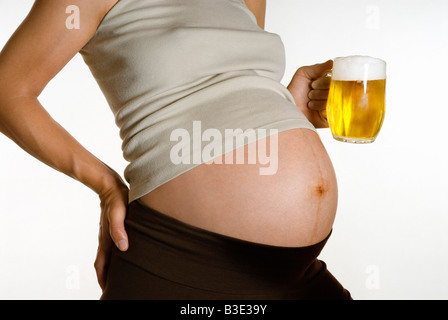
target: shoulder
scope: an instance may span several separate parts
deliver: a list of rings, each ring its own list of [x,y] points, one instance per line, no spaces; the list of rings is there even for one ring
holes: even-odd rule
[[[32,11],[41,13],[41,17],[43,15],[51,16],[56,15],[67,14],[70,12],[76,11],[81,20],[89,20],[95,23],[95,21],[99,23],[107,13],[119,0],[66,0],[35,0]]]
[[[100,12],[101,20],[120,0],[106,0],[102,1],[91,1],[94,2],[102,2],[98,5]]]

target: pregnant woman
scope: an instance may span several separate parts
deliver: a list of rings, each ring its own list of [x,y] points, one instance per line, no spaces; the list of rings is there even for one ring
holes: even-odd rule
[[[328,92],[328,80],[322,76],[332,65],[332,61],[298,69],[287,88],[280,84],[285,66],[284,47],[279,36],[264,30],[266,0],[36,0],[29,14],[2,50],[0,60],[0,130],[26,151],[39,160],[86,185],[99,195],[101,212],[98,254],[95,265],[103,299],[351,299],[350,295],[317,258],[331,233],[337,206],[337,185],[333,167],[315,128],[327,127],[319,112],[324,109]],[[46,85],[77,52],[81,54],[105,96],[115,117],[123,143],[123,155],[129,163],[124,172],[125,183],[121,176],[85,149],[48,115],[37,99]],[[77,8],[79,28],[67,28],[67,8]]]

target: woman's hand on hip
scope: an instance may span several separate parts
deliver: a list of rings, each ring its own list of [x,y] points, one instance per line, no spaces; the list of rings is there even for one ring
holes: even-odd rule
[[[332,59],[327,61],[327,62],[310,66],[306,66],[299,68],[296,72],[287,88],[293,96],[297,106],[312,124],[317,128],[327,128],[328,124],[325,118],[321,115],[325,115],[325,110],[331,78],[326,74],[331,70],[333,63]]]
[[[127,234],[125,230],[124,221],[126,216],[128,200],[128,188],[118,176],[108,187],[101,191],[99,195],[101,202],[101,214],[99,236],[99,244],[96,259],[94,264],[98,280],[100,287],[104,290],[106,285],[107,275],[112,247],[114,244],[120,251],[126,251],[129,246]]]

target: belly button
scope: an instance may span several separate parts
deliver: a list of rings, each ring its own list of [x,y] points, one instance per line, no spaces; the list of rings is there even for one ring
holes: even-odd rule
[[[316,191],[318,196],[322,196],[324,195],[326,191],[324,187],[322,186],[318,186],[317,188],[316,186]]]
[[[325,180],[321,180],[317,185],[315,188],[315,194],[319,197],[323,197],[328,191],[327,182]]]

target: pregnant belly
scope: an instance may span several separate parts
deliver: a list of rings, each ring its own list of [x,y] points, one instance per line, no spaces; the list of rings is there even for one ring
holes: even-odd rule
[[[320,139],[316,133],[307,129],[292,129],[280,133],[276,136],[253,143],[259,153],[269,155],[272,163],[275,154],[269,154],[270,145],[278,138],[278,158],[275,173],[260,175],[260,168],[267,168],[266,164],[253,164],[246,161],[242,164],[231,164],[225,160],[238,152],[222,156],[222,163],[203,164],[166,183],[140,199],[141,203],[188,224],[214,232],[249,241],[278,246],[304,246],[316,243],[324,239],[331,231],[337,207],[337,183],[332,164]],[[249,156],[250,144],[244,147],[244,155]],[[270,162],[271,172],[274,165]]]

